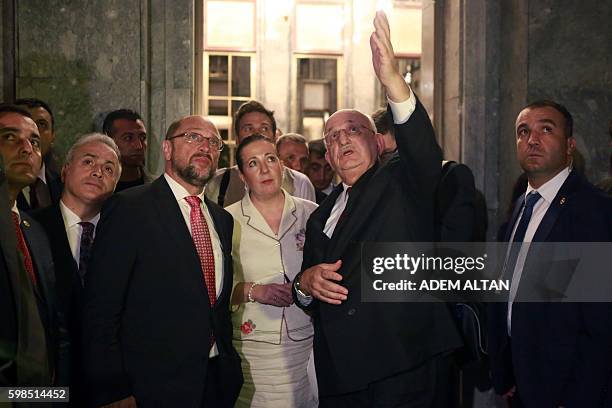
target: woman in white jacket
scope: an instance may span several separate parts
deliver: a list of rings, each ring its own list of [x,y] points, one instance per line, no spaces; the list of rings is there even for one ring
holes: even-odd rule
[[[236,152],[236,159],[241,177],[249,190],[241,201],[226,208],[235,219],[233,239],[234,285],[232,297],[232,315],[234,334],[234,345],[241,355],[244,378],[244,383],[236,406],[279,407],[311,407],[317,405],[316,393],[306,373],[312,349],[313,326],[309,317],[292,303],[291,282],[301,268],[306,223],[317,204],[290,195],[281,189],[282,177],[282,167],[274,143],[261,135],[253,135],[242,141]]]

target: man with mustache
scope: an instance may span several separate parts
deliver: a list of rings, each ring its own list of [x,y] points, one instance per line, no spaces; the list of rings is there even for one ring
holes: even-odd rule
[[[302,271],[295,279],[293,285],[295,302],[312,315],[315,329],[314,356],[321,407],[381,406],[430,407],[440,398],[452,391],[438,385],[449,365],[445,355],[462,344],[449,310],[444,303],[391,303],[361,302],[361,276],[372,277],[367,266],[361,263],[361,242],[432,242],[434,238],[433,210],[436,184],[440,174],[441,150],[437,144],[428,115],[396,67],[387,18],[383,12],[378,12],[374,21],[375,30],[370,39],[374,72],[385,88],[395,125],[398,148],[398,156],[383,165],[377,160],[383,147],[382,135],[378,133],[371,118],[354,109],[341,110],[330,116],[325,125],[326,158],[343,181],[312,214],[307,223]]]
[[[505,234],[505,240],[514,244],[508,248],[503,274],[512,281],[507,302],[491,304],[489,316],[489,348],[492,376],[495,390],[516,407],[612,407],[612,372],[609,365],[612,360],[612,308],[609,303],[557,303],[550,301],[545,303],[523,302],[533,286],[547,288],[555,280],[549,280],[559,269],[560,261],[551,262],[539,246],[529,246],[530,242],[612,242],[612,200],[588,182],[581,173],[573,169],[572,156],[576,143],[573,133],[573,118],[569,111],[559,103],[542,100],[527,105],[517,116],[515,132],[518,161],[528,180],[526,191],[519,196]],[[540,274],[550,271],[544,280]]]
[[[135,111],[128,109],[119,109],[109,113],[105,118],[103,124],[103,132],[109,136],[115,141],[119,148],[121,156],[122,171],[120,180],[117,184],[115,191],[119,192],[125,189],[151,182],[152,180],[145,170],[145,162],[147,146],[147,131],[141,116]]]
[[[201,116],[187,116],[171,124],[162,145],[165,173],[153,182],[113,195],[103,209],[85,284],[83,314],[84,364],[90,387],[90,403],[95,406],[132,407],[137,406],[232,407],[242,384],[240,360],[232,345],[229,300],[232,288],[232,267],[231,246],[233,218],[224,210],[204,197],[204,187],[215,171],[223,144],[218,131],[211,121]]]
[[[80,327],[79,320],[81,291],[87,270],[87,264],[93,243],[102,205],[113,192],[121,173],[118,147],[110,137],[95,132],[79,138],[67,153],[66,162],[62,169],[61,175],[64,186],[60,202],[51,206],[35,211],[32,215],[43,227],[49,238],[56,272],[57,299],[65,313],[71,341],[70,401],[73,406],[85,406],[80,350]]]

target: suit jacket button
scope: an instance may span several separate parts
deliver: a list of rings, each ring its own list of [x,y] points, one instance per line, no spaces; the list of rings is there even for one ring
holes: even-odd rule
[[[354,308],[350,308],[347,313],[350,316],[354,315],[356,313],[356,309]]]

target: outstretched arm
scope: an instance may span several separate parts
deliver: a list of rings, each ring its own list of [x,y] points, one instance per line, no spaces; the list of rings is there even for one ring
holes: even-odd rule
[[[377,11],[374,21],[374,26],[375,30],[371,35],[370,42],[372,53],[372,63],[377,77],[381,83],[385,88],[387,95],[392,102],[402,102],[409,99],[411,92],[409,87],[404,80],[398,68],[390,38],[390,29],[387,17],[383,11]]]

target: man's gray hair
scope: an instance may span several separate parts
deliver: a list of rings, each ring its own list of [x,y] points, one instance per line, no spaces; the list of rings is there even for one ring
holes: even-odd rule
[[[117,156],[119,168],[119,175],[121,172],[121,158],[119,149],[117,145],[114,140],[110,137],[104,134],[100,133],[88,133],[90,134],[85,134],[79,137],[75,143],[71,146],[67,153],[66,158],[66,163],[70,163],[73,158],[75,150],[81,146],[88,143],[101,143],[107,146],[114,151]]]

